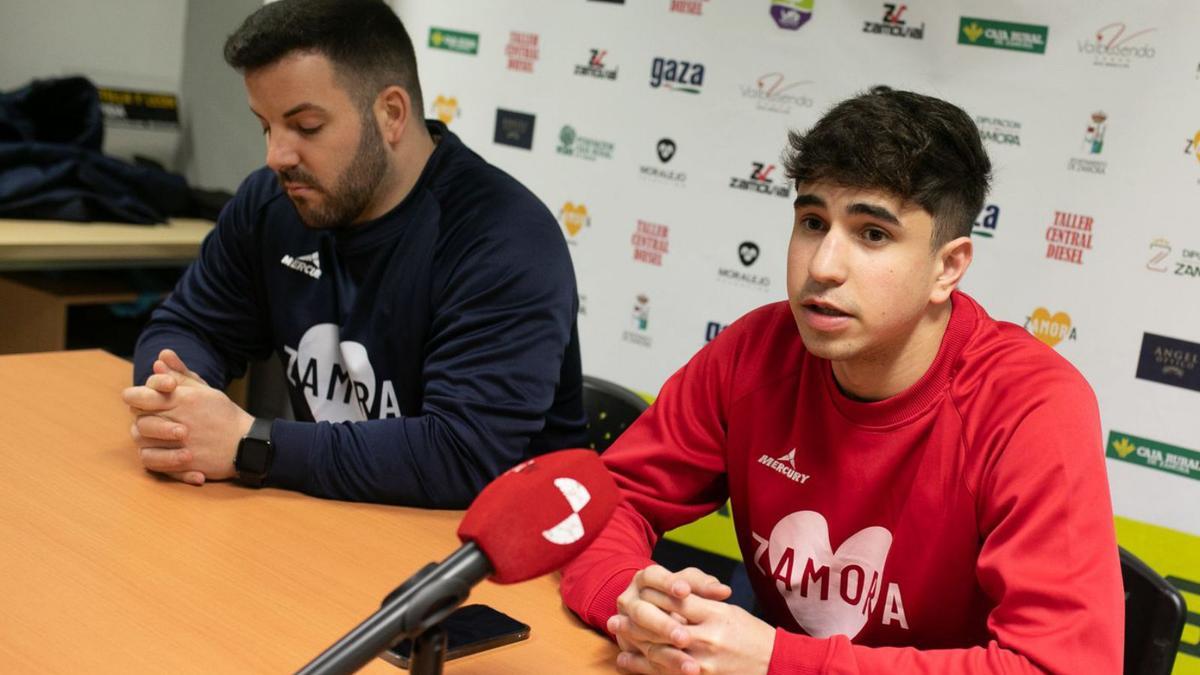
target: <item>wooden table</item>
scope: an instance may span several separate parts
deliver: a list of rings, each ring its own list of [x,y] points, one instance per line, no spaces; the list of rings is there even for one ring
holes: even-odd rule
[[[61,350],[67,346],[69,308],[140,301],[144,295],[159,300],[169,288],[140,288],[147,283],[134,284],[127,278],[110,271],[154,267],[183,267],[194,259],[204,238],[215,225],[210,221],[195,219],[176,219],[162,225],[151,225],[0,219],[0,272],[11,272],[0,276],[0,313],[9,323],[0,334],[0,353]]]
[[[53,269],[80,268],[166,266],[185,265],[196,257],[201,241],[214,225],[211,221],[196,219],[172,219],[169,223],[158,225],[140,225],[109,223],[80,223],[53,221],[0,219],[0,270]]]
[[[458,546],[454,532],[462,513],[327,501],[274,489],[253,490],[226,483],[192,487],[155,477],[142,469],[128,435],[130,417],[118,394],[130,379],[130,364],[99,351],[0,356],[0,603],[0,668],[5,672],[273,673],[295,671],[376,609],[384,595],[426,563],[441,560]],[[468,601],[486,603],[532,625],[530,640],[447,663],[447,675],[614,672],[615,646],[587,629],[561,605],[554,575],[510,587],[483,582]],[[402,672],[377,659],[365,671],[384,673]]]

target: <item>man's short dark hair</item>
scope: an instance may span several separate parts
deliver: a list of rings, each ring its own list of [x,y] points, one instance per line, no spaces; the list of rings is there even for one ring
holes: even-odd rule
[[[317,52],[330,59],[348,91],[360,106],[369,106],[383,88],[396,84],[408,91],[417,119],[423,119],[423,103],[418,76],[414,47],[401,21],[384,0],[279,0],[265,5],[251,14],[227,40],[224,49],[225,60],[230,66],[243,73],[270,65],[294,52]]]
[[[933,216],[934,229],[931,243],[935,249],[957,237],[970,236],[974,221],[983,207],[991,176],[991,166],[975,124],[963,110],[945,101],[915,93],[880,87],[837,104],[806,133],[789,132],[790,147],[783,158],[788,177],[797,183],[824,181],[843,186],[882,190],[921,206]]]

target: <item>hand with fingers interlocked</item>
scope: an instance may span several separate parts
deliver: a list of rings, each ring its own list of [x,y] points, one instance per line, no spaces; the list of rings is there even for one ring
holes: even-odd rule
[[[201,485],[207,480],[229,479],[235,476],[234,460],[239,442],[248,432],[255,419],[220,391],[210,386],[198,375],[190,370],[173,350],[166,349],[160,353],[145,384],[124,389],[122,396],[135,418],[130,430],[145,468],[193,485]]]
[[[747,674],[766,673],[774,643],[775,629],[739,607],[725,603],[732,590],[714,577],[692,567],[674,573],[656,564],[638,572],[617,601],[617,614],[610,618],[607,628],[616,638],[621,651],[617,660],[618,669],[623,673],[696,675],[712,673]]]

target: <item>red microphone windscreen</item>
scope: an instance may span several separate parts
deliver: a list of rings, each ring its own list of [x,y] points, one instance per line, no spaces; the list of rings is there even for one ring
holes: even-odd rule
[[[559,451],[542,455],[513,467],[486,486],[472,503],[458,528],[458,536],[463,542],[474,541],[494,567],[493,581],[504,584],[525,581],[559,569],[584,550],[606,525],[620,499],[616,484],[594,450],[579,449]]]

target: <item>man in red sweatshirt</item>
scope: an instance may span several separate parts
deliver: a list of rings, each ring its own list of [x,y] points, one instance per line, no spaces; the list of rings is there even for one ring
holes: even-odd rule
[[[1087,382],[1066,360],[1015,325],[996,321],[957,287],[972,259],[971,227],[986,197],[991,167],[973,122],[961,109],[931,97],[880,88],[834,106],[806,135],[792,133],[787,168],[798,189],[788,256],[788,301],[760,307],[733,324],[667,381],[654,405],[603,455],[627,498],[598,540],[563,572],[562,593],[572,611],[618,640],[618,669],[633,673],[1084,673],[1088,675],[1119,673],[1122,665],[1123,596],[1096,399]],[[727,499],[762,619],[725,602],[730,589],[698,569],[669,572],[648,559],[658,534],[709,513]]]

